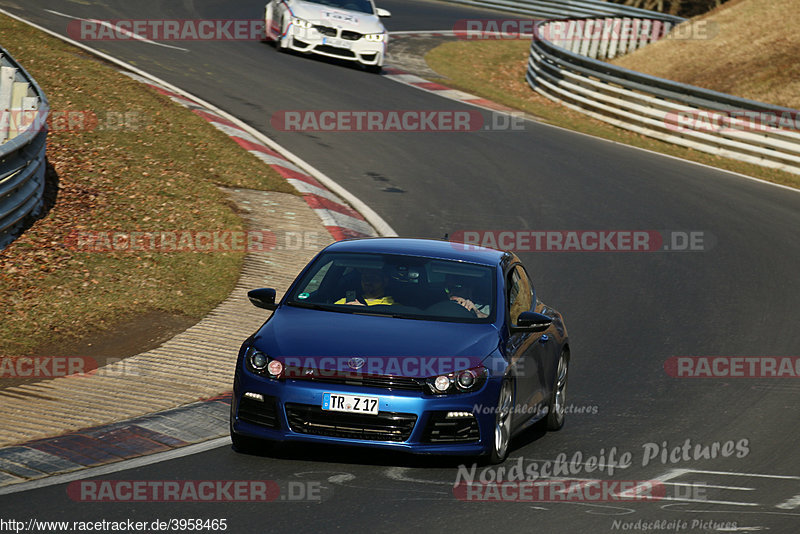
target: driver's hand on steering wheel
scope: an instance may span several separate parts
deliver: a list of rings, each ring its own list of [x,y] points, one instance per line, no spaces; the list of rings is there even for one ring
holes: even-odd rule
[[[456,302],[465,308],[469,311],[475,311],[475,304],[471,300],[461,297],[455,296],[451,296],[449,300]]]

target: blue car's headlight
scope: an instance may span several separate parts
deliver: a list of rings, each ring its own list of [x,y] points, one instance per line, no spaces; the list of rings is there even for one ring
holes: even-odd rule
[[[483,367],[477,367],[432,377],[426,379],[426,383],[431,393],[436,394],[464,393],[478,390],[485,382],[488,375],[488,370]]]
[[[260,375],[276,379],[283,378],[283,364],[278,360],[274,359],[252,347],[247,350],[245,359],[248,369],[253,372]]]

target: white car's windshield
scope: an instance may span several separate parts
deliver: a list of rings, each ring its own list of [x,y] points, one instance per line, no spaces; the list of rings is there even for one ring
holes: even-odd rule
[[[312,3],[319,4],[336,8],[348,10],[370,14],[374,14],[373,6],[369,0],[304,0]]]
[[[317,259],[289,297],[287,304],[333,311],[384,315],[405,318],[476,322],[487,322],[493,319],[495,292],[494,267],[433,258],[387,254],[341,253],[326,253]]]

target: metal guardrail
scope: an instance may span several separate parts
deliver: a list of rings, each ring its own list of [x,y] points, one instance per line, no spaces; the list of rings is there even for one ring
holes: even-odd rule
[[[49,104],[43,92],[32,77],[0,46],[0,249],[6,247],[16,236],[20,229],[30,217],[38,215],[43,205],[46,163],[45,158],[47,129],[46,122],[49,111]]]
[[[626,17],[655,18],[673,23],[678,23],[684,20],[683,18],[601,0],[445,0],[449,2],[490,9],[495,9],[523,15],[548,19],[607,16]]]
[[[666,36],[683,18],[600,0],[446,0],[451,2],[547,19],[536,22],[526,77],[533,90],[570,108],[625,129],[674,144],[717,155],[794,173],[800,175],[800,111],[737,97],[628,70],[602,61],[623,55]]]
[[[633,27],[633,36],[613,31],[605,33],[603,29],[619,23],[619,19],[602,18],[574,20],[542,21],[535,24],[526,78],[528,83],[535,91],[570,108],[625,129],[674,144],[717,155],[794,173],[800,173],[800,111],[741,98],[632,71],[596,59],[627,53],[653,40],[652,27],[660,21],[652,19],[623,19],[622,24]]]

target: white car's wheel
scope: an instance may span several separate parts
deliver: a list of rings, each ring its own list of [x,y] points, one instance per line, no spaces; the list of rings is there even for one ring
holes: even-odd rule
[[[281,18],[279,26],[280,31],[279,35],[275,39],[276,50],[280,52],[284,52],[288,51],[288,44],[286,36],[287,31],[287,24],[282,16]]]

